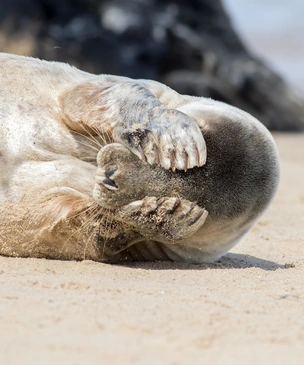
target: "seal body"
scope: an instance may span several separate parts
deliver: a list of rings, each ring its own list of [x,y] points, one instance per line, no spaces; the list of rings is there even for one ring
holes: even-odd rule
[[[145,260],[166,259],[197,263],[214,261],[232,247],[252,226],[268,206],[276,191],[279,177],[279,165],[277,152],[273,139],[265,127],[250,115],[236,108],[213,100],[180,95],[164,85],[150,80],[134,80],[122,77],[88,74],[66,64],[4,54],[0,54],[0,220],[0,254],[9,256],[40,257],[62,259],[90,259],[107,262],[126,260]]]

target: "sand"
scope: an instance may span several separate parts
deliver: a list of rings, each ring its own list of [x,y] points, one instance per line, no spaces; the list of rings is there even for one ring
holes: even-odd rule
[[[95,364],[168,364],[172,365],[187,364],[304,364],[304,135],[275,134],[281,157],[281,184],[277,195],[271,207],[243,241],[217,263],[210,265],[189,265],[166,262],[142,263],[120,266],[113,266],[89,261],[69,262],[0,257],[0,364],[44,364],[86,365]]]

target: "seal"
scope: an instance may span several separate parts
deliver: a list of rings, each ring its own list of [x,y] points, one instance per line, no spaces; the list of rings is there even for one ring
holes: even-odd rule
[[[279,161],[276,147],[271,135],[263,125],[249,114],[229,105],[209,99],[181,95],[161,83],[149,80],[135,80],[118,76],[89,74],[65,64],[0,53],[0,169],[0,255],[78,260],[89,259],[105,262],[118,262],[128,260],[170,260],[195,263],[211,262],[219,258],[241,239],[266,209],[274,196],[279,180]]]

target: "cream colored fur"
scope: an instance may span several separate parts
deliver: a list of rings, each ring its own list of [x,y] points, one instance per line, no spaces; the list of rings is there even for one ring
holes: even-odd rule
[[[112,213],[100,207],[93,197],[96,169],[96,158],[101,146],[115,141],[123,143],[120,130],[124,123],[122,108],[130,108],[126,120],[139,113],[132,103],[132,79],[103,75],[98,76],[83,72],[66,64],[4,54],[0,55],[0,254],[12,256],[24,256],[66,259],[104,259],[95,239],[94,228],[100,223],[98,219],[106,222],[98,228],[101,236],[112,238],[116,234],[105,228]],[[147,80],[138,80],[142,87],[151,92],[160,103],[155,109],[169,108],[180,111],[192,118],[196,123],[189,122],[190,130],[181,137],[181,143],[190,148],[186,163],[177,145],[175,167],[180,169],[203,165],[206,160],[206,145],[197,125],[203,130],[211,127],[206,122],[213,115],[234,118],[243,118],[260,131],[264,139],[271,140],[271,136],[262,125],[246,113],[225,104],[206,99],[182,96],[162,84]],[[231,237],[221,244],[212,238],[211,231],[208,245],[213,247],[203,250],[200,257],[197,252],[183,254],[183,246],[176,246],[176,253],[155,255],[150,257],[180,259],[195,262],[209,261],[219,256],[233,245],[237,239]],[[174,138],[161,139],[167,134],[154,131],[153,138],[158,138],[160,165],[168,170],[173,162],[169,146]],[[148,143],[145,151],[129,146],[133,153],[152,164],[156,163]],[[189,242],[191,246],[199,245],[199,232]],[[139,118],[139,124],[146,121]],[[100,219],[99,212],[104,213]]]

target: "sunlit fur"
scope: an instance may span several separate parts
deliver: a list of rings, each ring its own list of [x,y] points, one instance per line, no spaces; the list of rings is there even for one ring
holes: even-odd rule
[[[243,111],[213,100],[180,95],[164,85],[150,80],[135,80],[114,76],[89,74],[65,64],[0,53],[0,254],[9,256],[38,257],[79,260],[88,259],[113,262],[117,260],[166,259],[198,263],[215,260],[227,251],[246,233],[267,207],[275,193],[279,177],[278,157],[272,137],[258,121]],[[262,190],[262,197],[257,206],[251,210],[238,211],[238,199],[222,201],[223,210],[231,206],[238,214],[225,220],[221,214],[220,204],[216,209],[220,219],[213,215],[212,207],[202,206],[210,214],[191,235],[177,242],[165,242],[146,239],[142,230],[123,218],[128,207],[123,207],[121,211],[100,205],[93,196],[97,166],[96,157],[101,148],[113,142],[127,143],[122,139],[122,131],[140,128],[152,110],[172,109],[166,121],[165,114],[161,114],[159,124],[151,137],[158,141],[159,152],[156,158],[149,150],[149,140],[145,152],[131,145],[127,147],[139,158],[146,152],[144,173],[140,177],[134,169],[134,183],[151,179],[149,164],[153,166],[157,158],[164,171],[174,164],[175,169],[192,171],[203,171],[207,156],[206,168],[212,159],[211,150],[217,150],[212,141],[225,142],[227,155],[232,150],[245,148],[246,161],[250,163],[250,175],[263,168],[268,179],[251,197],[247,191],[243,195],[247,208]],[[247,181],[233,180],[233,170],[229,178],[229,185],[242,189]],[[243,136],[239,140],[247,143],[239,146],[233,145],[233,137],[236,132]],[[179,124],[174,124],[179,117],[187,119],[188,129],[182,129]],[[155,184],[164,184],[163,191],[169,194],[167,189],[168,181],[155,181]],[[109,255],[107,245],[118,249],[115,254]],[[183,206],[187,208],[187,192],[184,188]],[[173,179],[185,179],[177,173],[172,175]],[[200,189],[198,193],[194,200],[200,201]],[[171,117],[173,126],[170,130],[168,122]],[[245,142],[248,135],[254,140]],[[186,163],[183,152],[187,148]],[[217,183],[224,178],[219,175]],[[169,153],[174,146],[174,155]],[[266,160],[261,160],[261,156],[267,156]],[[191,182],[197,184],[197,178]]]

